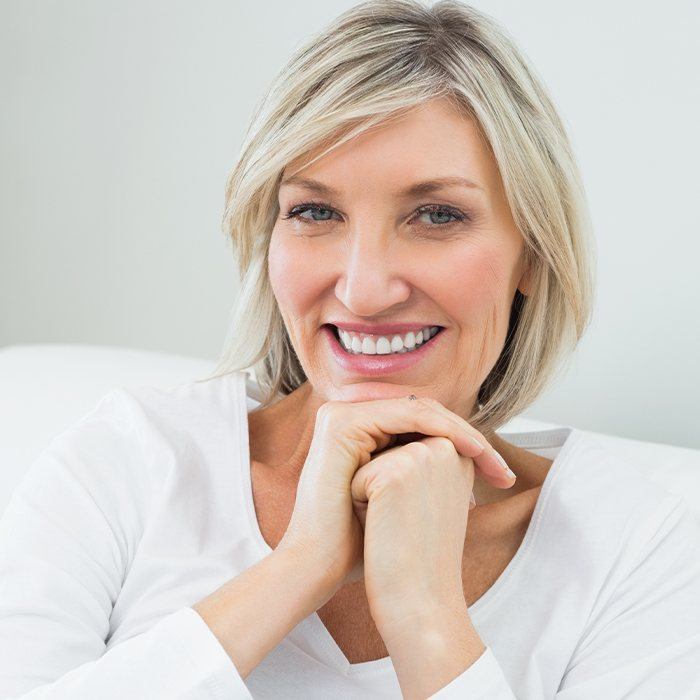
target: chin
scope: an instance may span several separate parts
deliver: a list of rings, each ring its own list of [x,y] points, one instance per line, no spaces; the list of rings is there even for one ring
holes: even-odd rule
[[[403,398],[412,393],[417,396],[426,395],[410,385],[392,383],[388,382],[372,380],[368,380],[351,384],[347,384],[339,388],[337,400],[346,401],[365,401],[381,399],[399,398]]]

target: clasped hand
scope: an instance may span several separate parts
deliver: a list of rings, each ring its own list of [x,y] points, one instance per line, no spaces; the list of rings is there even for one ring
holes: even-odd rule
[[[351,484],[353,507],[364,531],[364,579],[367,598],[375,621],[397,622],[397,618],[411,615],[422,606],[448,604],[463,597],[462,576],[462,561],[469,514],[469,505],[474,479],[474,460],[460,455],[449,437],[431,437],[387,449],[356,471]]]
[[[512,487],[512,479],[486,438],[461,417],[433,398],[394,398],[354,402],[328,401],[317,410],[313,438],[297,487],[295,505],[287,530],[278,547],[295,551],[304,567],[318,572],[326,600],[343,585],[364,579],[367,598],[376,625],[427,610],[463,603],[462,562],[475,469],[479,470],[484,479],[500,488]],[[407,437],[414,441],[401,444]]]

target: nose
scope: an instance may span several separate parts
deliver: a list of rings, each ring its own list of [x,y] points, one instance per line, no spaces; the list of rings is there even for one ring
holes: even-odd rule
[[[392,245],[395,240],[393,231],[375,229],[349,232],[345,253],[338,261],[338,278],[335,289],[336,296],[353,315],[370,317],[380,314],[384,310],[406,301],[410,297],[413,276],[420,277],[421,263],[412,260],[398,250],[398,246]]]

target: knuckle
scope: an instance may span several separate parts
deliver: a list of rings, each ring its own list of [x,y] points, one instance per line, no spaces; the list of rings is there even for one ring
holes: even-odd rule
[[[431,397],[418,397],[418,405],[424,408],[428,408],[435,409],[439,403],[437,400]]]
[[[469,422],[465,421],[466,429],[469,437],[479,442],[484,446],[488,447],[489,443],[485,436],[478,430],[473,427]]]
[[[441,454],[451,454],[457,451],[453,442],[450,438],[442,436],[438,436],[436,439],[436,446]]]
[[[332,424],[339,420],[339,415],[344,409],[342,402],[332,400],[326,402],[319,407],[316,414],[316,424]]]
[[[406,449],[408,454],[415,458],[423,460],[431,453],[431,449],[427,443],[423,441],[415,441],[405,445],[403,449]]]
[[[411,479],[414,470],[423,464],[423,459],[419,456],[417,452],[408,452],[404,451],[394,463],[395,468],[390,470],[385,470],[383,476],[387,484],[398,484],[405,483],[407,479]]]
[[[443,436],[432,436],[425,441],[426,445],[433,456],[436,456],[440,459],[448,458],[454,454],[456,450],[452,441],[450,438]]]

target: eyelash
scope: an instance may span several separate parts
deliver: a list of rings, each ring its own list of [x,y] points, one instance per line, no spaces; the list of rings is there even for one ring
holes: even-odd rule
[[[440,224],[431,224],[425,225],[429,228],[434,228],[447,227],[452,224],[472,221],[473,216],[468,213],[464,213],[450,206],[446,205],[431,204],[421,207],[415,211],[415,215],[419,216],[425,213],[442,212],[448,213],[456,218],[455,220]],[[299,215],[306,211],[313,209],[317,210],[321,209],[335,212],[334,208],[326,203],[315,201],[309,201],[298,204],[291,208],[283,218],[288,219],[296,218],[307,224],[320,224],[331,220],[314,221],[310,219],[304,219]]]

